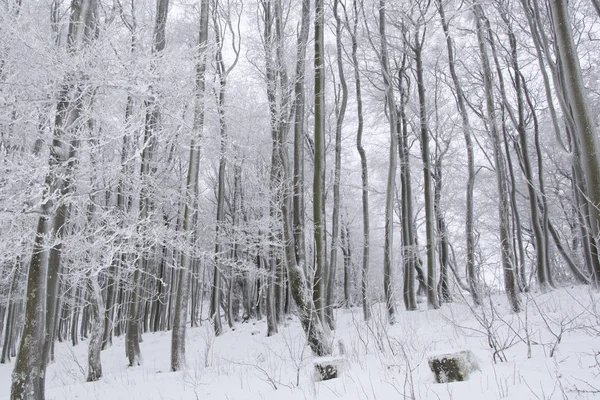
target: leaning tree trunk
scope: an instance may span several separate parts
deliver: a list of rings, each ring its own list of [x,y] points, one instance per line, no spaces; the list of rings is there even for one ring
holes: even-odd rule
[[[549,0],[552,16],[552,20],[556,37],[556,44],[561,55],[560,60],[565,77],[566,94],[570,104],[576,128],[576,138],[580,146],[580,153],[587,190],[586,194],[590,203],[590,217],[592,236],[598,237],[600,218],[600,147],[598,143],[596,128],[593,116],[592,116],[586,95],[580,63],[573,37],[570,19],[566,0]],[[593,279],[596,285],[600,285],[600,268],[598,263],[594,263]],[[593,256],[599,256],[593,252]]]

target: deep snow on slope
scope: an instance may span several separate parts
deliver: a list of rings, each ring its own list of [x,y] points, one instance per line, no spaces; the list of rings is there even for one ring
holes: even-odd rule
[[[144,335],[142,346],[143,366],[128,368],[123,338],[116,338],[112,347],[102,353],[104,377],[97,383],[86,383],[87,342],[74,347],[65,343],[56,343],[56,361],[48,367],[46,396],[50,400],[98,399],[117,400],[234,399],[238,400],[371,399],[587,399],[600,398],[600,294],[592,288],[582,286],[559,289],[546,294],[534,293],[523,296],[524,311],[517,315],[509,312],[503,295],[494,295],[488,298],[484,307],[472,308],[462,298],[437,310],[426,310],[426,304],[420,304],[421,311],[400,312],[395,325],[388,325],[381,305],[375,305],[372,322],[365,324],[359,308],[337,310],[337,328],[332,334],[336,358],[343,358],[342,377],[324,382],[314,381],[314,359],[305,343],[305,337],[296,318],[289,317],[275,336],[266,338],[266,321],[239,324],[216,339],[208,321],[198,328],[187,329],[187,369],[182,372],[170,372],[170,332]],[[472,374],[469,381],[437,384],[428,366],[427,355],[467,348],[475,354],[481,371]],[[13,364],[0,365],[0,399],[8,399]]]

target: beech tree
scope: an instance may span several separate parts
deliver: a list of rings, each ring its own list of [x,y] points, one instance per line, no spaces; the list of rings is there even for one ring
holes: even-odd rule
[[[47,236],[58,237],[63,233],[68,219],[69,206],[65,199],[72,187],[72,180],[81,122],[82,102],[90,88],[79,82],[74,73],[67,77],[58,95],[53,138],[49,162],[50,169],[46,178],[47,187],[37,225],[33,251],[29,267],[27,282],[27,298],[23,331],[12,379],[11,399],[16,400],[34,399],[43,400],[45,396],[45,374],[55,325],[55,309],[54,305],[58,288],[58,273],[60,266],[62,249],[60,242],[47,250]],[[98,3],[94,0],[72,0],[71,11],[67,41],[68,54],[73,58],[96,37]]]
[[[189,244],[193,246],[194,240],[193,229],[196,221],[194,208],[197,203],[200,162],[200,141],[204,128],[205,102],[205,76],[207,60],[207,48],[208,34],[209,0],[202,0],[201,5],[199,34],[198,41],[198,50],[196,70],[196,79],[194,113],[192,136],[190,140],[190,149],[188,170],[185,193],[185,202],[182,228],[187,235]],[[179,275],[179,284],[177,289],[172,336],[171,361],[171,370],[175,371],[179,370],[185,366],[185,336],[187,320],[187,310],[189,290],[189,277],[192,256],[183,250],[181,257]]]
[[[101,350],[122,342],[131,367],[141,364],[140,342],[146,333],[171,330],[171,370],[185,369],[185,331],[209,322],[219,337],[238,323],[264,319],[265,335],[277,335],[291,314],[297,316],[306,335],[306,345],[317,355],[331,354],[337,306],[361,306],[365,321],[381,309],[392,324],[399,318],[394,295],[401,289],[406,311],[424,310],[424,295],[430,309],[461,298],[468,291],[475,306],[486,304],[490,289],[503,287],[512,311],[519,312],[521,291],[549,291],[566,284],[599,284],[598,238],[600,195],[597,127],[593,117],[599,97],[585,86],[599,72],[592,49],[600,15],[597,1],[570,4],[561,0],[495,0],[489,3],[442,0],[395,3],[383,0],[285,1],[204,0],[190,4],[165,0],[115,1],[79,0],[29,3],[13,0],[0,3],[0,224],[4,227],[0,248],[0,364],[15,361],[11,396],[15,399],[44,399],[45,368],[54,360],[54,345],[89,346],[85,380],[102,380]]]

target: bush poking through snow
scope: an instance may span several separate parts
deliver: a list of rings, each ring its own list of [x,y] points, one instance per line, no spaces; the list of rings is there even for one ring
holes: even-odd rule
[[[464,350],[453,353],[449,353],[431,356],[428,359],[429,366],[435,376],[437,383],[455,382],[468,380],[470,373],[480,369],[479,368],[472,352],[468,350]]]

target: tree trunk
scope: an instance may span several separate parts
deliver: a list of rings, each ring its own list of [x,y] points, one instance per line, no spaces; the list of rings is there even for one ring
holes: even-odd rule
[[[446,39],[446,45],[448,57],[448,64],[453,83],[456,96],[456,102],[461,118],[465,143],[465,147],[467,154],[467,181],[465,210],[466,216],[465,232],[466,240],[466,264],[467,278],[469,285],[469,290],[474,303],[477,306],[481,305],[480,290],[479,273],[475,264],[475,246],[474,223],[474,207],[473,202],[474,194],[475,176],[474,157],[472,139],[472,131],[466,104],[466,98],[459,78],[456,69],[456,61],[454,53],[454,47],[452,38],[450,34],[449,25],[446,19],[442,0],[437,0],[437,5],[441,20],[442,26]]]
[[[90,337],[88,353],[88,372],[87,381],[91,382],[99,380],[102,376],[101,352],[102,348],[102,342],[104,330],[104,303],[100,287],[98,281],[98,274],[88,272],[87,283],[90,300],[92,317],[92,331]]]
[[[422,55],[423,45],[425,38],[425,29],[421,35],[418,24],[415,33],[415,41],[413,49],[416,64],[417,86],[419,101],[421,151],[423,166],[426,227],[427,278],[427,297],[428,307],[432,309],[438,309],[440,306],[437,294],[436,277],[436,245],[435,230],[434,195],[431,183],[431,165],[429,143],[429,132],[425,93],[425,84],[423,74],[423,66]]]
[[[493,89],[492,73],[487,52],[486,39],[489,35],[484,13],[480,4],[474,2],[473,9],[476,25],[479,50],[482,64],[486,102],[487,121],[490,131],[494,152],[494,160],[497,178],[498,192],[499,224],[502,268],[504,273],[504,282],[506,294],[513,312],[519,312],[521,308],[521,301],[517,286],[512,257],[509,223],[508,192],[506,181],[506,175],[499,132],[497,125]]]
[[[12,350],[15,346],[17,326],[16,328],[17,319],[18,305],[16,298],[20,297],[18,292],[19,286],[19,282],[22,278],[22,261],[20,255],[15,263],[15,267],[10,289],[8,305],[6,315],[6,322],[4,330],[4,338],[2,348],[2,353],[0,359],[0,364],[11,362]]]
[[[507,26],[510,49],[511,65],[514,71],[514,83],[517,100],[517,115],[515,116],[507,99],[502,72],[497,53],[493,36],[489,38],[493,56],[496,66],[500,84],[500,92],[506,109],[519,136],[519,160],[526,179],[529,199],[531,222],[536,253],[536,271],[540,288],[545,291],[552,287],[550,271],[547,262],[547,239],[545,235],[546,231],[542,229],[538,206],[539,202],[537,192],[533,180],[533,174],[528,151],[528,138],[525,125],[525,114],[522,84],[517,55],[517,43],[507,11],[501,9],[499,13]],[[517,205],[513,195],[513,206],[516,211]],[[524,268],[524,260],[521,260],[521,268]],[[522,282],[523,287],[527,287],[527,282]],[[512,166],[508,165],[511,169],[511,178],[514,182],[512,175]],[[509,149],[507,148],[507,159],[509,156]]]
[[[305,69],[306,49],[309,37],[310,11],[310,0],[302,0],[302,8],[300,32],[297,39],[297,54],[294,84],[294,101],[293,105],[294,123],[293,196],[293,218],[294,232],[296,247],[296,258],[297,262],[305,259],[306,247],[305,239],[304,202],[304,147],[305,91]]]
[[[340,186],[341,172],[342,132],[348,97],[348,89],[344,73],[342,54],[342,23],[338,9],[340,0],[334,0],[334,5],[333,9],[336,22],[336,54],[340,86],[341,86],[341,97],[339,106],[336,111],[337,117],[336,123],[335,146],[335,160],[333,190],[332,234],[331,245],[331,251],[328,283],[326,293],[326,319],[330,329],[335,329],[335,320],[333,314],[333,308],[335,301],[335,286],[338,252],[341,247],[340,238]]]
[[[406,115],[406,105],[408,101],[406,82],[407,57],[405,52],[399,67],[398,74],[399,79],[398,86],[400,97],[398,108],[398,156],[400,160],[400,165],[401,197],[400,201],[402,233],[403,277],[404,277],[403,288],[403,300],[407,311],[413,311],[417,309],[417,303],[415,287],[415,273],[418,272],[418,252],[416,244],[416,237],[414,231],[413,218],[412,189],[409,146],[408,143],[408,136],[409,124]],[[425,279],[423,275],[419,280],[425,288]],[[407,42],[403,41],[404,49],[407,50]]]
[[[389,159],[386,192],[384,257],[383,261],[384,279],[384,291],[389,324],[394,324],[396,321],[396,315],[394,295],[393,262],[393,226],[395,181],[397,165],[397,159],[396,155],[397,141],[396,105],[394,99],[392,84],[392,79],[389,70],[389,62],[387,45],[385,0],[379,0],[379,30],[381,47],[380,50],[380,61],[385,93],[389,124],[390,138]]]
[[[189,289],[189,273],[192,263],[192,258],[190,254],[194,245],[194,236],[193,232],[196,212],[194,208],[197,202],[200,155],[199,141],[202,135],[204,126],[205,78],[207,53],[209,0],[202,0],[201,5],[199,36],[198,42],[199,50],[196,68],[196,86],[194,114],[194,121],[190,146],[188,170],[186,185],[185,201],[182,230],[187,237],[188,250],[181,251],[178,285],[176,295],[171,346],[171,371],[177,371],[185,367],[185,343]]]
[[[364,125],[361,81],[360,70],[358,60],[358,46],[357,33],[359,18],[359,14],[357,0],[353,0],[353,22],[350,30],[349,16],[345,14],[346,24],[350,33],[352,48],[351,52],[354,76],[357,113],[357,125],[356,146],[360,157],[361,167],[362,220],[363,224],[362,241],[361,291],[362,306],[364,320],[368,321],[371,316],[370,305],[368,299],[368,276],[370,256],[370,243],[369,192],[368,168],[366,152],[362,142]]]
[[[315,256],[315,267],[313,287],[313,300],[320,319],[325,323],[324,312],[326,302],[325,281],[327,277],[326,243],[324,206],[325,192],[325,128],[325,71],[324,60],[325,54],[324,43],[324,0],[315,0],[315,16],[314,33],[315,37],[314,52],[314,163],[313,190],[313,209]]]
[[[595,124],[589,106],[585,91],[580,63],[573,37],[567,4],[567,0],[549,0],[556,40],[556,44],[561,55],[560,60],[565,76],[566,92],[573,115],[576,128],[576,140],[580,143],[581,154],[581,161],[586,182],[587,196],[590,202],[590,213],[591,229],[593,237],[598,237],[600,218],[600,159],[599,148]],[[596,262],[593,273],[594,283],[600,286],[600,268]],[[597,258],[597,254],[591,253]]]
[[[12,378],[11,400],[45,400],[45,373],[54,330],[55,310],[54,304],[58,289],[58,270],[60,266],[60,245],[54,246],[50,252],[51,260],[46,254],[44,237],[50,234],[60,234],[67,220],[67,205],[64,199],[70,189],[75,161],[76,138],[66,143],[65,137],[79,122],[79,114],[83,93],[81,86],[68,79],[60,91],[55,120],[54,135],[49,163],[50,171],[46,178],[46,189],[41,214],[38,220],[32,258],[29,267],[26,302],[25,321],[18,353]],[[68,52],[74,55],[95,36],[97,4],[96,0],[73,0],[71,4],[71,13],[68,38]],[[55,219],[52,214],[53,200],[59,203]],[[47,306],[49,295],[51,305]]]

